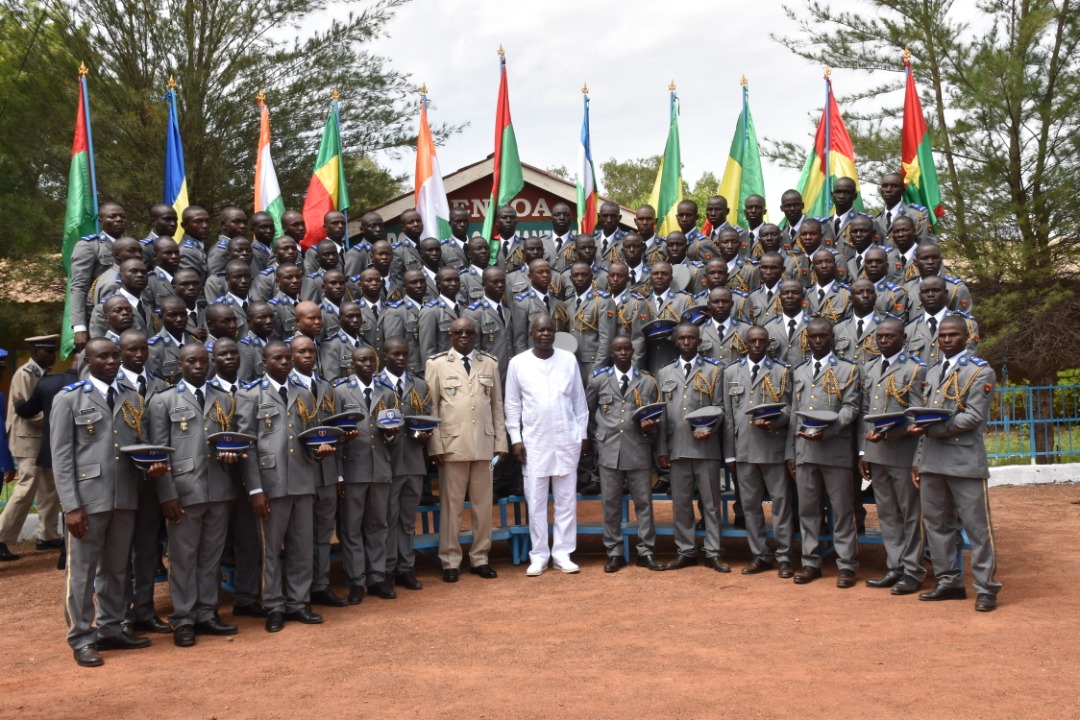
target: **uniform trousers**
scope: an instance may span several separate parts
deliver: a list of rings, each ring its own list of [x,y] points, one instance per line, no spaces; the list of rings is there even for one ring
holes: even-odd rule
[[[854,514],[851,468],[802,463],[796,467],[796,483],[798,494],[800,529],[802,534],[802,566],[821,569],[820,537],[822,528],[822,514],[823,496],[827,495],[833,514],[833,543],[837,553],[837,569],[855,571],[859,565],[856,560],[857,542]]]
[[[706,533],[704,547],[707,557],[722,558],[720,518],[719,514],[721,461],[713,459],[671,459],[671,468],[669,478],[672,498],[675,542],[678,555],[694,556],[697,552],[695,531],[696,527],[693,498],[695,482],[699,493]]]
[[[263,584],[262,593],[263,605],[268,612],[296,612],[307,606],[309,602],[313,570],[313,494],[289,495],[269,500],[269,516],[259,521],[261,530],[263,550]]]
[[[313,504],[313,570],[312,591],[328,590],[330,570],[330,555],[338,507],[337,496],[338,484],[316,488]]]
[[[770,562],[777,560],[781,562],[791,562],[794,527],[795,510],[786,467],[783,463],[749,463],[737,462],[736,467],[738,482],[742,490],[740,500],[742,511],[745,517],[745,526],[749,547],[755,558]],[[763,504],[766,491],[772,500],[772,518],[776,547],[775,552],[768,547]]]
[[[656,538],[652,504],[651,469],[618,470],[601,465],[599,469],[603,509],[603,520],[604,524],[603,541],[608,557],[622,557],[622,520],[621,513],[624,482],[627,486],[634,504],[638,530],[637,555],[642,557],[653,555]]]
[[[928,544],[935,575],[939,584],[949,587],[963,587],[964,582],[962,565],[957,561],[959,537],[954,523],[957,514],[972,546],[970,562],[976,593],[996,595],[1002,584],[994,578],[996,559],[986,480],[975,478],[960,478],[922,471],[920,481],[922,509]]]
[[[576,514],[576,471],[564,475],[534,476],[524,473],[523,481],[528,511],[531,547],[529,555],[531,563],[547,563],[552,556],[557,563],[569,560],[569,556],[576,548],[577,519]],[[554,495],[553,535],[550,547],[548,536],[548,489]]]
[[[155,575],[162,557],[162,535],[164,522],[155,482],[141,477],[137,482],[138,506],[135,512],[135,525],[125,587],[125,602],[128,621],[147,621],[156,616],[154,601]]]
[[[52,469],[37,466],[35,457],[16,457],[16,479],[12,487],[12,491],[6,506],[0,516],[0,543],[15,544],[36,496],[39,521],[37,535],[38,541],[48,541],[60,538],[60,533],[58,525],[60,507]]]
[[[167,524],[169,544],[169,589],[173,607],[169,620],[174,628],[215,619],[219,595],[219,567],[227,533],[230,501],[199,503],[185,507],[180,522]]]
[[[440,509],[439,558],[443,569],[459,569],[463,556],[460,541],[460,530],[466,492],[470,500],[470,523],[472,528],[473,538],[470,548],[470,564],[474,567],[488,564],[492,530],[492,492],[493,476],[489,461],[480,460],[465,462],[448,462],[440,467]]]
[[[345,494],[340,510],[342,518],[340,528],[344,565],[350,587],[370,585],[381,582],[385,579],[386,549],[388,530],[389,496],[391,486],[389,482],[371,483],[345,483]]]
[[[78,649],[101,639],[121,634],[126,607],[124,600],[125,575],[134,528],[135,512],[131,510],[114,510],[87,515],[87,531],[82,541],[68,533],[65,598],[65,613],[69,627],[67,638],[72,649]],[[96,631],[94,627],[95,616],[95,588],[96,592]]]
[[[428,475],[398,475],[392,479],[389,500],[388,528],[385,572],[388,577],[413,571],[415,566],[415,556],[413,548],[413,540],[415,533],[417,510],[419,506],[423,484]]]
[[[259,525],[251,506],[250,499],[245,490],[242,496],[232,503],[228,527],[232,540],[232,551],[235,570],[233,582],[234,589],[233,596],[234,605],[245,605],[257,602],[260,598],[260,591],[262,548]]]
[[[888,569],[911,577],[921,582],[926,574],[922,559],[924,541],[922,515],[919,491],[911,481],[911,468],[870,463],[871,475],[882,539],[886,553]]]

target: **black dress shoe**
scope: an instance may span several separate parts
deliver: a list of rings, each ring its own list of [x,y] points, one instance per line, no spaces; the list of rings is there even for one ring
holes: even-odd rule
[[[697,521],[695,525],[695,531],[705,531],[705,523],[703,519]]]
[[[778,576],[782,579],[791,579],[794,574],[793,564],[791,562],[783,561],[779,563],[778,570]]]
[[[66,553],[61,553],[57,560],[56,569],[61,570],[66,570]]]
[[[21,557],[17,554],[11,552],[5,543],[0,543],[0,561],[12,561],[17,560]]]
[[[35,546],[37,551],[41,551],[58,550],[63,547],[63,541],[60,539],[54,539],[52,540],[37,540]]]
[[[794,574],[794,584],[807,584],[822,577],[822,572],[820,568],[809,566],[805,566]]]
[[[497,572],[488,564],[468,568],[469,572],[479,576],[484,579],[493,579],[498,577]]]
[[[903,576],[902,574],[893,570],[889,570],[884,576],[874,579],[868,579],[865,584],[869,587],[876,588],[889,588],[895,585]]]
[[[420,506],[430,506],[439,505],[439,498],[435,496],[431,495],[423,495],[420,500]]]
[[[919,589],[921,583],[913,577],[905,575],[892,586],[891,594],[899,596],[913,594]]]
[[[719,557],[707,557],[704,562],[705,567],[709,568],[721,573],[731,573],[731,567]]]
[[[659,479],[652,489],[654,494],[670,494],[670,482],[666,479]]]
[[[675,559],[666,565],[665,570],[677,570],[692,566],[696,566],[698,564],[698,560],[695,556],[682,555],[678,555]]]
[[[996,596],[988,593],[978,593],[975,605],[975,610],[979,612],[990,612],[996,610],[997,607]]]
[[[579,494],[586,495],[599,495],[601,491],[601,487],[599,481],[595,481],[584,484],[579,490]]]
[[[646,568],[652,571],[662,571],[666,569],[664,564],[659,562],[654,555],[638,555],[636,562],[636,566]]]
[[[189,647],[196,645],[196,632],[194,626],[190,625],[183,625],[174,629],[174,644],[179,647]]]
[[[745,516],[741,515],[734,515],[730,523],[732,527],[743,529],[746,530],[746,525]]]
[[[173,632],[172,626],[155,616],[149,619],[137,621],[131,624],[131,629],[138,632],[162,634],[168,634]]]
[[[460,573],[459,569],[450,568],[442,570],[442,578],[445,583],[454,583],[458,582]]]
[[[304,624],[319,624],[323,623],[323,617],[311,611],[309,607],[305,606],[297,610],[286,613],[284,617],[286,621],[298,622]]]
[[[919,600],[926,601],[961,600],[966,599],[966,590],[963,586],[957,587],[951,587],[938,584],[933,590],[919,594]]]
[[[234,617],[242,616],[246,616],[258,618],[267,618],[269,614],[265,608],[258,602],[234,605],[232,613]]]
[[[356,605],[362,603],[365,592],[365,587],[361,585],[355,585],[350,587],[346,602],[350,605]]]
[[[88,667],[95,667],[103,665],[103,660],[94,644],[89,644],[74,650],[74,656],[76,661],[79,666]]]
[[[855,572],[852,570],[841,570],[837,578],[836,583],[837,587],[843,589],[852,588],[855,584]]]
[[[110,637],[98,639],[95,644],[99,651],[110,650],[128,650],[145,648],[151,646],[151,639],[143,637],[134,637],[123,632]]]
[[[773,564],[770,562],[761,558],[755,558],[751,564],[741,570],[741,574],[748,575],[759,574],[767,571],[773,569]]]
[[[235,625],[223,623],[219,618],[215,618],[208,621],[195,623],[194,628],[195,633],[199,635],[225,636],[238,634],[238,627]]]
[[[274,633],[281,631],[283,629],[285,620],[285,613],[278,611],[268,612],[268,614],[265,625],[267,632]]]
[[[626,562],[622,556],[609,556],[604,566],[604,573],[614,573],[625,567]]]
[[[310,602],[314,604],[332,607],[345,607],[348,603],[346,600],[336,595],[330,588],[320,590],[311,592],[310,597]]]
[[[384,599],[395,599],[397,595],[390,583],[385,581],[382,581],[368,586],[368,594],[377,597]]]
[[[410,590],[419,590],[423,588],[423,584],[418,580],[413,572],[399,573],[395,577],[395,585],[403,587]]]

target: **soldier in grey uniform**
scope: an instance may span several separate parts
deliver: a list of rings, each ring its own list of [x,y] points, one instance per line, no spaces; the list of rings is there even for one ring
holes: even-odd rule
[[[875,430],[873,423],[863,420],[858,439],[860,475],[872,483],[888,570],[882,577],[867,580],[868,587],[891,588],[894,595],[906,595],[917,591],[925,575],[922,559],[923,546],[922,517],[918,488],[911,482],[911,469],[918,440],[907,431],[912,425],[910,417],[896,426],[883,431]],[[904,352],[903,323],[895,318],[886,318],[878,325],[876,333],[880,356],[862,365],[864,415],[902,412],[922,404],[926,367],[918,358]]]
[[[852,314],[834,325],[835,350],[838,354],[851,360],[862,367],[880,353],[875,341],[878,326],[886,317],[875,310],[876,292],[870,280],[862,279],[855,282],[851,289]]]
[[[154,268],[157,263],[155,257],[156,249],[155,244],[158,239],[166,238],[171,239],[175,235],[179,222],[178,216],[173,206],[165,203],[156,203],[149,209],[149,220],[151,228],[147,236],[139,241],[143,249],[143,259],[148,268]],[[177,262],[180,255],[177,254]]]
[[[610,294],[593,288],[593,276],[590,266],[584,262],[575,262],[571,267],[571,282],[575,293],[561,303],[568,320],[567,331],[577,339],[577,356],[581,378],[588,378],[594,370],[605,365],[610,353],[610,345],[615,333],[616,322],[614,305],[611,301]]]
[[[557,297],[550,291],[551,271],[549,262],[541,258],[532,261],[529,266],[530,289],[513,296],[511,319],[514,354],[518,354],[532,347],[532,340],[529,328],[534,317],[544,313],[553,319],[556,332],[565,330],[568,320],[565,309],[559,303]]]
[[[632,364],[636,367],[643,367],[647,347],[642,328],[651,318],[651,313],[643,297],[628,289],[628,268],[625,263],[619,262],[613,264],[608,271],[608,286],[616,314],[616,335],[630,337],[634,350]]]
[[[926,373],[925,405],[950,411],[953,415],[944,421],[910,431],[920,437],[912,474],[913,481],[920,487],[922,509],[928,544],[937,582],[935,589],[920,595],[920,600],[931,601],[966,598],[963,571],[958,559],[955,520],[957,515],[971,542],[971,566],[977,598],[975,610],[982,612],[995,611],[1001,584],[995,577],[996,559],[987,488],[989,474],[985,446],[986,423],[995,386],[994,372],[985,361],[972,355],[966,348],[968,341],[966,324],[961,317],[951,316],[944,319],[938,332],[943,359]]]
[[[104,335],[109,326],[105,316],[105,303],[112,298],[123,297],[132,306],[134,327],[150,335],[156,334],[160,328],[160,320],[151,305],[142,297],[147,281],[146,269],[141,259],[126,260],[121,266],[120,286],[115,293],[94,308],[90,321],[90,333],[96,337]]]
[[[687,257],[688,242],[685,234],[679,231],[674,231],[667,236],[666,243],[666,249],[667,261],[673,266],[673,273],[677,267],[685,267],[689,279],[678,288],[694,295],[707,287],[705,264]]]
[[[208,299],[221,297],[229,291],[227,279],[227,263],[237,259],[248,265],[249,279],[254,276],[256,271],[252,269],[253,252],[251,242],[245,237],[241,235],[227,240],[226,246],[228,250],[227,256],[223,258],[218,270],[211,272],[206,280],[204,288],[204,296]]]
[[[149,355],[146,365],[149,370],[165,379],[170,384],[175,384],[181,375],[180,362],[180,349],[187,343],[200,344],[198,340],[186,330],[188,314],[186,306],[181,298],[174,296],[168,296],[163,299],[161,307],[163,327],[159,333],[148,339]]]
[[[420,590],[422,585],[415,575],[415,556],[413,548],[417,510],[420,504],[422,492],[430,496],[430,487],[423,488],[428,475],[425,452],[425,447],[432,434],[428,432],[420,433],[406,432],[402,438],[391,445],[391,465],[393,476],[390,488],[385,578],[394,577],[394,584],[412,590]],[[391,337],[384,344],[383,371],[376,377],[380,382],[394,388],[399,407],[404,415],[431,415],[431,398],[427,384],[423,379],[408,372],[409,358],[408,347],[401,337]],[[388,579],[368,586],[369,594],[389,599],[397,596]]]
[[[125,261],[132,259],[143,260],[142,249],[137,240],[131,237],[126,236],[118,239],[113,243],[113,265],[95,279],[92,283],[88,299],[92,306],[96,306],[106,297],[116,292],[120,286],[120,267]],[[153,304],[152,296],[146,296],[147,300]]]
[[[268,301],[275,313],[275,322],[274,339],[282,340],[293,335],[296,330],[296,306],[299,301],[299,292],[301,287],[302,275],[300,268],[295,265],[279,265],[276,271],[277,291]]]
[[[804,289],[798,280],[788,279],[781,283],[780,290],[781,314],[769,320],[765,325],[770,335],[769,353],[772,358],[781,360],[790,366],[795,367],[803,362],[809,354],[809,348],[806,331],[810,319],[805,310]]]
[[[700,216],[698,207],[695,201],[687,199],[680,202],[676,209],[676,220],[680,230],[684,235],[688,244],[687,253],[688,257],[697,262],[704,263],[720,254],[711,237],[706,236],[696,227]],[[719,196],[714,196],[708,199],[706,206],[706,214],[711,225],[714,217],[721,226],[726,224],[727,206],[727,200]],[[714,224],[712,232],[716,233],[718,229]],[[721,213],[719,201],[722,201],[723,208]]]
[[[850,282],[866,275],[867,254],[873,251],[880,251],[885,254],[885,263],[882,268],[883,274],[890,280],[899,282],[903,273],[903,268],[899,254],[894,247],[876,243],[872,220],[866,214],[857,214],[852,220],[850,226],[850,244],[843,248],[836,248],[842,252],[847,276]]]
[[[742,238],[736,228],[728,226],[719,232],[717,238],[717,246],[720,253],[719,257],[727,264],[728,274],[728,287],[748,294],[758,287],[760,283],[756,262],[750,258],[741,257],[742,247]]]
[[[98,650],[142,648],[150,644],[149,639],[130,636],[124,630],[124,576],[131,545],[137,499],[137,483],[144,482],[130,457],[117,451],[119,446],[137,443],[140,439],[142,402],[134,388],[117,377],[121,362],[119,348],[110,340],[96,337],[85,344],[84,357],[89,369],[89,378],[68,386],[54,400],[50,431],[55,480],[68,531],[67,570],[65,586],[65,611],[69,626],[67,637],[77,663],[86,667],[103,664]],[[152,478],[165,471],[164,463],[147,470]]]
[[[419,318],[425,302],[425,292],[426,282],[424,272],[419,270],[411,270],[405,272],[404,283],[405,295],[398,305],[390,310],[385,322],[385,338],[401,338],[405,340],[409,351],[409,372],[423,377],[424,364],[420,349]],[[343,357],[343,367],[350,368],[341,374],[344,376],[351,373],[351,356],[347,366]]]
[[[272,339],[275,322],[275,315],[273,307],[268,303],[260,301],[252,301],[248,308],[248,333],[239,339],[240,362],[238,373],[239,379],[245,382],[250,382],[261,376],[265,371],[263,359],[263,351],[267,343]]]
[[[476,347],[491,355],[497,359],[500,378],[505,378],[510,358],[514,355],[511,307],[504,302],[505,292],[505,272],[497,267],[490,267],[484,270],[483,277],[485,296],[469,305],[464,316],[472,320],[478,333]]]
[[[744,356],[747,351],[745,335],[750,326],[732,316],[733,298],[732,291],[726,288],[715,288],[709,291],[708,305],[710,316],[701,326],[701,344],[699,349],[701,353],[726,365]]]
[[[243,238],[246,242],[247,215],[241,208],[235,205],[224,205],[219,212],[219,237],[217,242],[207,247],[207,267],[208,275],[212,277],[224,271],[226,263],[232,258],[230,251],[230,243],[238,238]],[[247,259],[250,264],[252,257],[250,252]]]
[[[338,329],[318,346],[320,374],[332,382],[342,377],[346,377],[352,373],[352,355],[355,348],[369,345],[359,333],[362,317],[359,305],[353,302],[347,302],[342,305],[339,317],[341,323]]]
[[[495,225],[498,237],[498,250],[496,251],[494,264],[508,273],[518,270],[526,265],[524,254],[523,241],[516,233],[518,218],[516,210],[510,205],[497,207]]]
[[[419,347],[421,357],[429,358],[450,348],[449,326],[454,320],[462,316],[466,306],[457,299],[460,286],[458,271],[450,267],[444,267],[439,270],[437,278],[439,297],[425,304],[420,312],[418,321]]]
[[[508,299],[528,290],[531,285],[529,267],[533,260],[546,259],[543,241],[537,237],[529,237],[522,242],[521,250],[523,265],[514,271],[508,271],[506,277]],[[556,279],[562,277],[552,268],[551,290],[557,297],[561,297],[561,288]]]
[[[112,248],[114,241],[123,236],[126,226],[126,215],[124,209],[116,202],[105,202],[99,208],[99,223],[102,229],[99,233],[81,238],[72,250],[70,270],[70,321],[74,334],[75,350],[80,352],[90,338],[88,330],[90,314],[92,308],[89,292],[92,282],[114,264]]]
[[[173,276],[173,287],[176,295],[184,301],[188,314],[188,319],[186,330],[201,341],[205,341],[207,333],[204,318],[206,305],[204,300],[200,299],[202,288],[197,274],[194,270],[178,269]]]
[[[369,265],[374,243],[385,240],[384,223],[383,218],[377,213],[369,212],[360,217],[360,228],[361,240],[353,242],[352,246],[346,251],[344,273],[351,278],[357,276]]]
[[[651,319],[664,319],[680,321],[683,312],[692,305],[692,296],[688,293],[671,287],[672,273],[670,264],[661,260],[653,265],[650,272],[651,292],[643,298],[645,305],[649,308]],[[647,358],[646,365],[650,373],[658,376],[660,369],[676,358],[678,352],[668,338],[658,339],[646,338],[647,350]]]
[[[180,258],[179,247],[171,237],[166,236],[155,239],[152,246],[154,251],[153,260],[153,268],[148,275],[148,286],[145,292],[155,308],[160,308],[164,298],[175,294],[173,279],[179,268],[179,262]]]
[[[435,299],[439,294],[437,279],[437,274],[441,267],[441,248],[437,239],[430,237],[420,241],[418,248],[419,255],[423,263],[421,267],[414,269],[420,271],[425,278],[426,286],[424,297],[424,302]],[[405,274],[412,270],[406,270],[402,275],[403,285],[405,281]],[[459,275],[459,280],[461,271],[457,268],[453,268]]]
[[[944,273],[940,250],[936,244],[925,243],[918,246],[915,256],[915,262],[919,276],[905,282],[904,288],[911,300],[910,312],[914,314],[920,311],[920,291],[921,283],[930,277],[940,277],[944,280],[947,292],[945,304],[951,311],[968,313],[972,312],[972,299],[971,294],[965,283],[959,278],[948,276]]]
[[[586,392],[597,456],[603,500],[604,546],[607,553],[605,572],[615,573],[626,564],[622,552],[621,504],[624,486],[628,487],[634,504],[638,530],[637,565],[656,571],[663,570],[664,566],[655,558],[655,526],[653,520],[651,477],[654,455],[666,454],[665,438],[659,433],[660,419],[636,421],[632,417],[638,408],[658,401],[659,393],[656,379],[632,365],[633,347],[629,337],[619,336],[612,341],[611,349],[614,365],[594,370],[588,381]]]
[[[777,315],[782,314],[780,303],[780,284],[783,278],[784,266],[784,259],[778,252],[770,251],[763,254],[759,261],[758,268],[761,284],[748,295],[745,305],[745,314],[747,319],[754,324],[764,325]]]
[[[853,501],[854,436],[860,409],[860,375],[858,365],[833,353],[834,339],[830,323],[823,318],[816,318],[809,323],[806,333],[812,355],[793,371],[792,420],[789,427],[786,457],[789,470],[796,479],[802,540],[802,568],[795,574],[794,581],[803,585],[821,577],[821,508],[826,494],[834,516],[833,538],[839,571],[837,587],[852,588],[855,583],[857,541]],[[803,422],[796,414],[801,411],[829,411],[839,414],[836,420],[816,434],[809,434],[802,429]]]
[[[623,237],[627,235],[627,231],[619,227],[621,215],[621,209],[617,203],[610,201],[604,201],[600,206],[598,213],[598,226],[594,232],[598,251],[597,257],[602,264],[609,265],[615,262],[623,262],[618,253]]]
[[[339,412],[360,411],[366,416],[357,426],[358,436],[343,443],[342,454],[343,489],[341,496],[341,537],[345,571],[349,583],[348,604],[358,604],[362,602],[369,580],[373,584],[385,581],[386,549],[389,502],[392,474],[389,443],[397,441],[398,429],[382,430],[376,420],[383,410],[398,407],[395,390],[374,378],[378,362],[374,348],[364,346],[353,350],[354,373],[335,382],[335,395]]]
[[[345,215],[338,211],[328,211],[323,218],[323,229],[325,233],[325,237],[304,253],[303,271],[308,274],[318,272],[320,268],[329,269],[337,269],[346,272],[346,260],[345,237],[347,233],[347,225]],[[324,246],[328,241],[335,256],[332,264],[324,264],[320,255],[330,246]]]
[[[590,236],[581,235],[574,240],[570,250],[577,260],[567,262],[559,277],[559,289],[563,298],[568,299],[573,297],[574,290],[570,275],[574,262],[583,262],[589,267],[592,276],[591,283],[594,290],[608,290],[607,268],[596,259],[597,248],[594,239]]]
[[[872,247],[866,251],[863,272],[863,276],[874,284],[877,297],[876,307],[879,312],[891,314],[906,322],[909,315],[910,302],[906,290],[889,279],[886,272],[887,268],[899,262],[891,263],[889,258],[884,249],[879,247]]]
[[[483,281],[483,274],[488,266],[488,255],[489,251],[487,243],[482,237],[477,236],[470,239],[465,246],[468,253],[468,262],[461,270],[459,274],[461,283],[461,288],[459,292],[459,297],[463,302],[471,303],[483,297],[485,293]]]
[[[615,263],[625,263],[628,273],[628,280],[627,287],[632,291],[643,296],[649,293],[651,289],[651,279],[650,266],[645,260],[645,245],[640,235],[632,232],[623,237],[617,250],[612,252],[613,259],[609,263],[609,285],[610,281],[610,267]]]
[[[408,209],[401,213],[402,237],[390,246],[394,256],[390,270],[391,274],[401,277],[406,270],[415,269],[420,269],[424,264],[418,248],[423,230],[423,220],[418,211],[414,209]]]
[[[908,351],[917,356],[931,367],[941,358],[938,337],[940,326],[945,317],[955,315],[964,319],[967,326],[968,351],[973,355],[977,351],[978,335],[978,325],[970,315],[951,311],[946,306],[947,289],[945,281],[938,277],[930,277],[925,279],[919,289],[922,308],[905,327]]]
[[[210,363],[206,349],[195,342],[185,346],[180,353],[182,379],[174,387],[151,398],[147,407],[149,434],[152,444],[174,447],[168,471],[156,479],[156,489],[169,534],[169,588],[174,612],[169,616],[176,646],[194,646],[196,634],[231,635],[237,633],[237,626],[222,623],[218,615],[219,566],[227,535],[230,504],[238,497],[238,484],[228,468],[240,460],[238,453],[223,453],[219,456],[210,450],[207,437],[216,432],[228,430],[235,421],[236,402],[233,394],[206,384]]]
[[[350,299],[347,294],[346,277],[338,270],[329,270],[323,276],[322,298],[319,305],[323,318],[323,334],[320,340],[324,339],[335,333],[340,325],[340,308],[343,302]]]
[[[722,471],[721,428],[697,429],[686,421],[686,414],[702,408],[714,407],[721,413],[716,423],[723,424],[723,367],[718,361],[699,355],[700,334],[698,326],[682,323],[675,328],[674,341],[679,354],[675,360],[662,368],[657,378],[661,394],[661,400],[668,403],[663,419],[661,445],[667,452],[658,455],[658,465],[663,469],[669,469],[675,528],[675,539],[678,555],[666,568],[679,569],[697,564],[693,497],[695,482],[700,496],[706,532],[704,545],[706,556],[705,565],[719,572],[730,573],[730,567],[722,559],[720,516],[720,476]]]
[[[237,431],[257,436],[257,441],[241,464],[253,511],[259,522],[263,545],[263,604],[268,612],[266,627],[268,632],[280,632],[286,619],[308,624],[322,623],[322,618],[311,611],[308,603],[313,574],[313,505],[315,490],[313,466],[318,459],[331,455],[335,450],[325,444],[311,451],[299,437],[300,433],[317,422],[317,408],[312,407],[312,393],[297,379],[292,377],[292,351],[283,342],[273,341],[265,347],[266,374],[239,394]],[[282,547],[286,550],[282,568]]]
[[[182,211],[181,224],[185,232],[180,243],[181,258],[180,263],[181,268],[195,271],[198,275],[201,284],[205,284],[208,274],[207,249],[211,236],[210,220],[209,213],[199,205],[190,205]]]
[[[850,287],[837,279],[837,255],[833,249],[821,248],[812,255],[813,276],[817,282],[806,289],[807,308],[806,312],[812,317],[823,317],[834,324],[846,317],[851,311]]]
[[[572,230],[574,212],[566,202],[556,202],[551,208],[552,231],[541,237],[544,247],[544,256],[550,263],[554,272],[561,273],[577,260],[574,250],[575,240],[575,235]]]
[[[249,293],[251,281],[250,261],[235,259],[229,261],[226,267],[226,281],[228,289],[227,293],[212,300],[210,305],[221,304],[228,306],[236,316],[237,326],[236,338],[246,336],[248,330],[247,313],[249,306]]]
[[[442,264],[464,270],[471,263],[468,250],[470,215],[468,208],[456,206],[450,209],[449,220],[451,231],[451,236],[440,241],[442,260]],[[485,254],[483,266],[487,266],[487,255]],[[487,244],[484,240],[485,253],[487,250]]]
[[[297,265],[297,260],[299,256],[299,248],[295,240],[286,235],[279,238],[273,244],[273,255],[266,268],[253,277],[251,292],[251,298],[267,301],[275,295],[278,289],[277,276],[277,269],[283,266]],[[301,279],[303,275],[301,267],[300,272]]]
[[[883,243],[887,240],[894,224],[898,218],[905,217],[911,218],[914,224],[916,236],[916,241],[920,244],[933,242],[930,232],[929,216],[925,208],[917,205],[910,205],[904,202],[903,197],[904,186],[903,177],[900,173],[888,173],[881,178],[879,189],[885,208],[874,217],[874,221],[877,227],[877,234]]]
[[[332,270],[339,270],[343,265],[342,254],[339,250],[339,246],[331,240],[327,239],[322,241],[315,246],[317,263],[316,268],[305,273],[301,285],[300,296],[302,300],[308,300],[318,303],[322,301],[322,291],[323,279],[326,273]]]
[[[742,570],[742,574],[757,574],[772,568],[774,561],[778,561],[780,578],[789,578],[793,575],[792,556],[795,498],[788,480],[785,456],[790,409],[792,381],[789,367],[782,362],[768,357],[769,333],[760,326],[753,326],[745,332],[748,355],[729,364],[724,371],[722,391],[725,411],[724,438],[725,462],[729,471],[737,481],[750,550],[754,558],[751,564]],[[776,552],[768,548],[762,504],[767,490],[771,499],[773,528],[776,540]],[[781,403],[786,405],[776,416],[757,418],[749,416],[747,412],[761,405]]]
[[[392,325],[391,317],[399,302],[382,299],[383,281],[377,270],[369,267],[360,274],[360,285],[361,295],[355,299],[361,310],[362,321],[359,330],[360,334],[368,344],[376,348],[377,352],[381,352],[384,338],[388,337],[386,330],[388,323]]]

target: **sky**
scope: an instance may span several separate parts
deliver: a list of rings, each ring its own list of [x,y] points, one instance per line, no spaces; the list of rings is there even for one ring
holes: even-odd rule
[[[582,84],[589,84],[593,164],[613,157],[622,161],[663,153],[669,119],[669,83],[674,80],[681,107],[679,121],[684,179],[692,186],[705,170],[721,178],[741,105],[740,77],[745,74],[749,80],[750,103],[759,139],[791,140],[809,149],[825,95],[823,67],[801,60],[768,36],[795,32],[795,24],[785,16],[780,2],[737,3],[720,0],[682,0],[677,4],[639,0],[546,0],[537,4],[491,0],[417,0],[402,7],[372,48],[429,90],[431,123],[470,123],[436,151],[444,176],[493,152],[499,45],[506,51],[512,117],[522,162],[543,168],[562,165],[575,172],[582,119]],[[763,164],[767,201],[776,214],[782,192],[796,184],[800,171]],[[834,69],[831,80],[843,115],[845,95],[870,87],[875,81],[864,72]],[[382,165],[413,180],[415,155],[407,152],[399,159],[377,158]],[[836,0],[834,8],[867,8],[857,0]],[[876,201],[876,186],[863,187],[863,196]]]

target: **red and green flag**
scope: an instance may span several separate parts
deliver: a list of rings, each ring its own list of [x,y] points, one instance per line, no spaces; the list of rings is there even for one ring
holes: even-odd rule
[[[80,69],[78,105],[68,182],[62,251],[62,260],[67,279],[61,337],[61,356],[66,358],[74,350],[74,334],[70,321],[70,307],[71,257],[75,246],[82,237],[98,232],[98,214],[92,138],[86,70],[84,64]]]
[[[322,136],[314,168],[313,176],[310,181],[303,209],[303,214],[306,225],[306,234],[301,243],[303,251],[310,248],[325,238],[324,214],[336,210],[344,212],[349,208],[348,190],[346,186],[340,137],[339,107],[335,96]]]
[[[826,75],[826,101],[816,134],[814,147],[809,154],[796,188],[802,196],[805,214],[812,217],[829,217],[833,212],[831,190],[837,179],[847,177],[854,181],[858,193],[859,187],[852,141],[841,116],[831,86],[831,80]],[[860,213],[863,209],[861,195],[857,193],[853,208]],[[786,218],[780,224],[786,227]]]
[[[499,49],[500,63],[500,82],[496,113],[494,159],[493,166],[493,184],[482,232],[482,236],[489,241],[490,255],[489,264],[494,265],[499,248],[499,243],[493,231],[495,216],[498,208],[510,202],[524,187],[524,180],[510,111],[505,54],[501,45]]]
[[[944,214],[931,145],[931,139],[922,109],[910,63],[910,53],[905,52],[904,57],[906,88],[902,132],[902,164],[901,171],[905,185],[904,195],[908,203],[921,205],[927,209],[930,222],[935,226]]]

